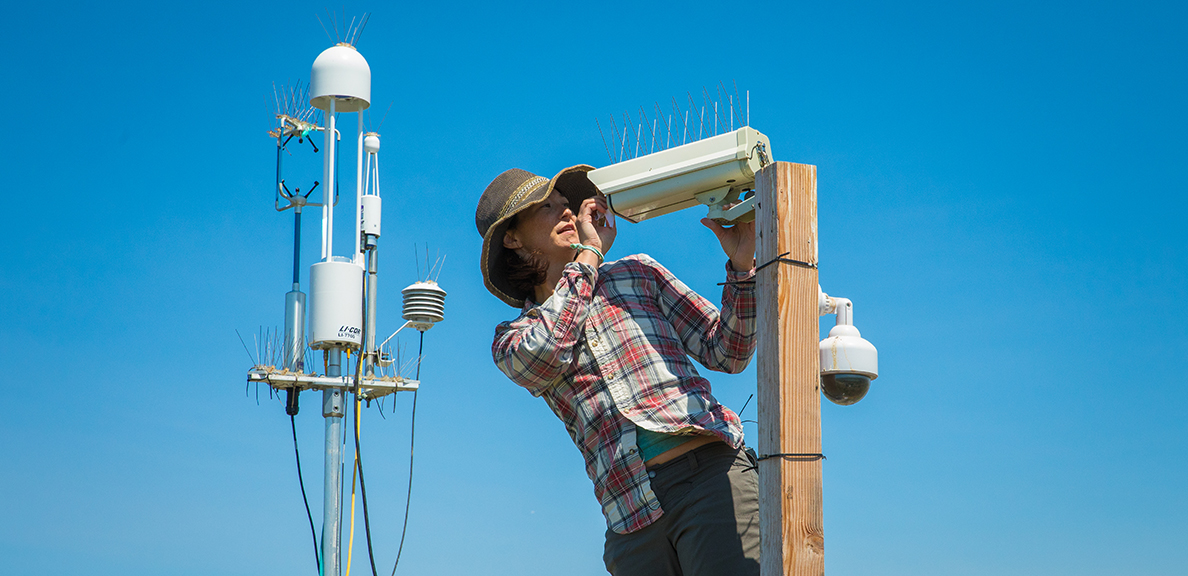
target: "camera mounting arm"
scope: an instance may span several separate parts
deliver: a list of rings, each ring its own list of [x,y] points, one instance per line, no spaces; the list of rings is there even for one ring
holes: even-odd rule
[[[818,297],[819,306],[819,315],[837,314],[837,325],[853,325],[853,304],[849,299],[836,297],[831,297],[818,288],[819,298]]]

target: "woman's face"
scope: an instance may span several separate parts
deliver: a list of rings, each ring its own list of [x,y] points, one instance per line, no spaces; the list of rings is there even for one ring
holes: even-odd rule
[[[503,245],[522,254],[526,253],[538,258],[543,258],[550,263],[567,262],[573,259],[574,251],[569,245],[580,242],[576,227],[576,218],[567,201],[555,188],[545,201],[519,214],[514,228],[506,232]]]

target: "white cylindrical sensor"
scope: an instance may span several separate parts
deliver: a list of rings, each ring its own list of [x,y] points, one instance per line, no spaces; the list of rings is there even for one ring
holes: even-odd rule
[[[372,132],[370,132],[364,135],[364,149],[366,153],[375,154],[380,150],[380,143],[379,134]]]
[[[317,108],[328,112],[330,100],[336,100],[336,112],[358,112],[369,108],[371,75],[368,63],[354,47],[343,43],[324,50],[316,59],[311,69],[310,85],[310,104]]]
[[[376,195],[364,195],[360,197],[361,209],[360,213],[361,221],[361,232],[379,237],[380,236],[381,222],[381,208],[382,206],[381,197]]]
[[[310,274],[310,348],[323,349],[334,347],[358,349],[362,342],[362,328],[363,268],[345,258],[334,257],[330,260],[312,264]]]
[[[305,332],[306,294],[295,290],[286,293],[285,312],[285,323],[283,361],[283,367],[291,371],[298,372],[304,372]]]

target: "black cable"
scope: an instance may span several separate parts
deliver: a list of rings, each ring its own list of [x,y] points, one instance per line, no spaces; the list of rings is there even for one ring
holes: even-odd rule
[[[774,458],[793,458],[800,462],[808,462],[826,460],[826,457],[820,453],[776,453],[763,455],[751,454],[753,458],[753,465],[743,469],[745,471],[754,470],[758,471],[758,463],[761,461]],[[752,451],[748,447],[747,451]]]
[[[367,548],[373,576],[378,576],[376,571],[370,530],[367,500],[360,446],[359,432],[360,420],[359,406],[356,399],[353,406],[354,418],[353,432],[355,447],[355,460],[359,476],[360,488],[362,498]],[[356,359],[355,382],[355,397],[359,396],[362,373],[362,353]]]
[[[811,461],[824,460],[827,458],[821,453],[774,453],[772,454],[758,455],[756,460],[760,461],[772,458],[794,458],[803,461]]]
[[[791,253],[786,252],[753,269],[756,274],[764,268],[776,263],[785,263],[804,268],[811,269],[818,269],[817,265],[813,263],[801,261],[784,257]],[[732,285],[756,284],[755,279],[747,280],[729,281],[718,283],[719,286]]]
[[[741,415],[745,410],[749,403],[753,398],[755,394],[751,394],[748,398],[744,403],[743,407],[740,410],[737,415],[741,417]]]
[[[300,458],[295,427],[295,417],[290,415],[291,423],[299,482],[304,503],[312,534],[314,551],[319,575],[322,572],[320,555],[316,529],[313,521],[304,487],[300,463]]]
[[[419,385],[417,390],[414,390],[414,396],[411,417],[410,446],[410,466],[408,490],[408,494],[406,500],[406,507],[400,543],[396,560],[392,572],[392,576],[394,576],[400,559],[405,539],[409,514],[409,507],[411,502],[411,498],[413,475],[414,453],[415,441],[415,421],[417,400],[417,396],[419,389]],[[419,374],[423,349],[423,345],[424,331],[420,332],[420,340],[418,352],[417,365],[415,380],[419,381]]]

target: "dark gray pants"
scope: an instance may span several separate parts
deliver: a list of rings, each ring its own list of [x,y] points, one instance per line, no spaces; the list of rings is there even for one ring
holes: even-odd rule
[[[673,460],[650,470],[651,484],[664,512],[660,519],[646,527],[630,534],[620,534],[607,530],[604,559],[607,569],[614,576],[725,576],[758,575],[760,550],[757,475],[754,464],[744,450],[731,448],[725,443],[715,442],[697,448]]]

